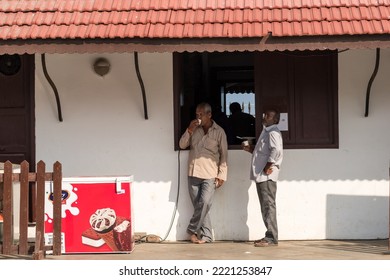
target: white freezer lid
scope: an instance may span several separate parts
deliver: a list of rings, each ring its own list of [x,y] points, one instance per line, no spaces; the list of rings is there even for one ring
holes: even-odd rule
[[[130,175],[128,176],[109,176],[91,177],[87,176],[83,177],[66,177],[62,179],[62,182],[67,183],[84,183],[88,184],[93,183],[115,183],[116,187],[115,186],[116,192],[117,194],[124,193],[124,191],[122,188],[122,183],[129,183],[133,182],[133,177],[134,176]]]
[[[92,183],[97,182],[95,183],[103,182],[101,183],[114,182],[120,181],[123,182],[133,182],[133,175],[128,175],[130,176],[92,176],[70,177],[65,177],[61,180],[64,182],[73,182],[88,183]]]

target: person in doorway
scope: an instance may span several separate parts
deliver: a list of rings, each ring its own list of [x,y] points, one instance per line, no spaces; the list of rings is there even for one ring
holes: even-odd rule
[[[225,132],[212,118],[212,111],[211,106],[207,103],[201,103],[196,108],[196,118],[191,122],[179,141],[179,145],[181,149],[185,149],[190,146],[188,162],[188,186],[190,198],[194,207],[194,211],[187,228],[187,233],[189,233],[191,242],[198,244],[208,243],[213,241],[211,220],[209,214],[215,190],[221,187],[227,179],[227,141]]]
[[[244,150],[252,153],[250,176],[251,180],[255,181],[259,200],[261,208],[262,217],[266,228],[265,237],[254,242],[254,246],[259,247],[278,245],[278,232],[276,206],[276,200],[277,182],[281,165],[283,158],[283,144],[282,135],[277,126],[279,122],[280,116],[279,112],[273,109],[266,111],[263,118],[263,129],[255,147],[248,145],[243,145]]]
[[[229,144],[239,144],[243,141],[236,137],[255,137],[255,117],[249,114],[242,111],[241,105],[237,102],[232,102],[229,107],[231,114],[229,117],[229,125],[231,129],[232,135],[233,137],[229,140]]]
[[[229,142],[230,137],[231,139],[231,134],[228,117],[227,117],[226,113],[222,111],[222,109],[221,105],[215,103],[213,104],[208,103],[211,105],[212,109],[212,117],[215,122],[221,127],[224,129],[227,139],[228,144]]]

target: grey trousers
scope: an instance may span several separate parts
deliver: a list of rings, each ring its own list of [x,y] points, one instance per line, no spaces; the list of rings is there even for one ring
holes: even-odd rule
[[[265,234],[265,239],[270,242],[278,243],[278,232],[276,210],[276,199],[277,183],[271,180],[264,182],[256,183],[257,191],[260,203],[263,221],[267,230]]]
[[[212,242],[212,228],[210,216],[209,211],[212,205],[213,196],[215,192],[215,185],[214,183],[215,179],[202,179],[194,177],[188,177],[188,185],[189,193],[192,203],[194,207],[194,212],[192,217],[187,228],[187,232],[191,234],[196,234],[198,238],[203,240],[207,242]]]

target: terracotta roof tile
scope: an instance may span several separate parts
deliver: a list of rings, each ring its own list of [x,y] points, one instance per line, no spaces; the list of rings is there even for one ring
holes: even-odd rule
[[[382,20],[381,22],[383,27],[383,31],[387,33],[390,33],[390,25],[388,21],[384,21]]]
[[[167,24],[165,25],[164,36],[166,38],[172,38],[174,34],[174,25],[172,24]]]
[[[116,27],[114,35],[115,38],[124,38],[124,35],[126,26],[124,25],[118,25],[114,26]]]
[[[361,34],[363,32],[361,23],[356,21],[354,22],[352,22],[352,26],[354,31],[354,33]]]
[[[214,10],[210,9],[207,9],[205,12],[204,19],[204,23],[211,23],[215,22],[215,14]]]
[[[180,10],[176,12],[171,14],[171,19],[170,19],[171,21],[169,22],[173,22],[177,24],[182,24],[180,25],[184,24],[185,20],[186,12],[182,10]]]
[[[390,17],[390,9],[385,8],[384,6],[380,6],[379,9],[380,15],[381,13],[381,18],[385,19],[389,19]]]
[[[47,0],[43,1],[35,0],[0,0],[0,39],[60,39],[121,38],[226,38],[260,37],[267,35],[270,31],[274,37],[281,36],[361,35],[366,34],[390,34],[390,0]]]
[[[205,22],[205,10],[196,10],[194,14],[194,21],[193,23],[197,24],[201,24]]]
[[[217,10],[214,12],[215,16],[215,22],[218,23],[223,23],[224,21],[224,10],[220,9],[218,10]]]
[[[170,38],[179,38],[179,35],[180,37],[182,33],[183,35],[184,29],[184,25],[182,24],[176,24],[175,26],[174,24],[172,35]]]
[[[377,8],[379,7],[370,7],[371,18],[377,20],[381,20],[381,14],[379,9]]]
[[[213,27],[213,37],[218,37],[222,35],[223,34],[223,30],[224,26],[223,24],[214,24]]]
[[[10,39],[12,38],[12,34],[16,33],[13,31],[12,32],[12,27],[8,26],[7,25],[4,29],[5,33],[5,39]]]

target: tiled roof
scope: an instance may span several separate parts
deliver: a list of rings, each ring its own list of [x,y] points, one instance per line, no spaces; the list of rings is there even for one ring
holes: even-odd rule
[[[376,34],[390,34],[390,0],[39,0],[0,0],[0,40],[57,39],[75,39],[162,38],[169,39],[210,38],[249,38],[262,37],[270,34],[274,37],[350,35]]]

